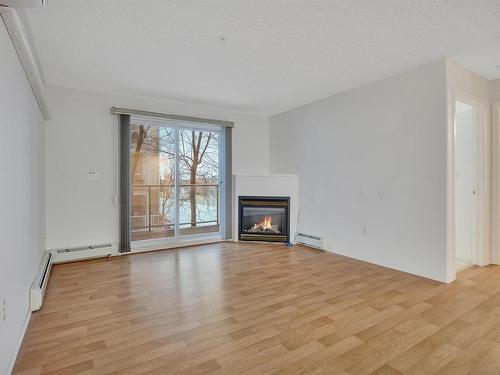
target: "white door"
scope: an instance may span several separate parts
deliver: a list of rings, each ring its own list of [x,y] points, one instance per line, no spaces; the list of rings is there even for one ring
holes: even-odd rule
[[[454,175],[455,181],[455,242],[457,271],[477,263],[478,253],[478,211],[479,143],[480,107],[457,101],[455,108],[455,140],[454,145],[455,159],[455,171]]]

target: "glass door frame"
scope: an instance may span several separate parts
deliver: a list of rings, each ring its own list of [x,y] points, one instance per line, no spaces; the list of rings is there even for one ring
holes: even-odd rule
[[[149,239],[131,240],[131,246],[132,252],[136,251],[175,247],[184,243],[194,242],[199,243],[212,240],[222,240],[224,235],[224,230],[226,222],[225,204],[225,198],[226,194],[225,187],[225,132],[223,127],[199,124],[185,124],[180,121],[177,122],[154,119],[155,126],[173,129],[175,133],[174,180],[174,200],[175,204],[174,217],[174,236]],[[218,167],[217,220],[219,228],[217,232],[193,234],[181,234],[180,231],[180,172],[180,140],[179,134],[181,130],[209,132],[218,134]],[[133,187],[132,182],[133,178],[131,175],[130,184],[130,190],[132,193]],[[131,119],[130,126],[135,125]]]

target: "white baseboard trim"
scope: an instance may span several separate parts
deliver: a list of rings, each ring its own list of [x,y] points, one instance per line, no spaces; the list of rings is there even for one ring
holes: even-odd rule
[[[25,335],[28,326],[30,321],[31,315],[32,314],[30,310],[28,310],[22,329],[22,330],[18,338],[18,340],[16,344],[15,350],[12,357],[7,371],[7,375],[9,375],[12,373],[15,363]]]
[[[225,242],[225,240],[219,237],[217,238],[211,238],[196,240],[185,241],[173,243],[168,243],[150,246],[133,247],[131,252],[123,253],[118,253],[118,255],[125,255],[137,253],[173,249],[201,245],[214,243]]]

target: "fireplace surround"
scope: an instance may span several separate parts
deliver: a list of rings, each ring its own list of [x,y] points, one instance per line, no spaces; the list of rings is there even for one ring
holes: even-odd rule
[[[289,211],[290,201],[290,197],[258,196],[239,196],[238,201],[239,222],[238,239],[242,241],[282,242],[287,244],[290,240],[290,216]]]

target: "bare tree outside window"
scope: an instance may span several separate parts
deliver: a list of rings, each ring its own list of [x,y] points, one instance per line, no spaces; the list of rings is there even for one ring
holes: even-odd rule
[[[196,227],[199,223],[203,225],[207,222],[217,221],[216,211],[219,177],[219,140],[217,134],[208,132],[185,130],[180,130],[179,134],[180,188],[181,186],[180,201],[180,206],[183,211],[189,212],[190,222],[191,227]]]

